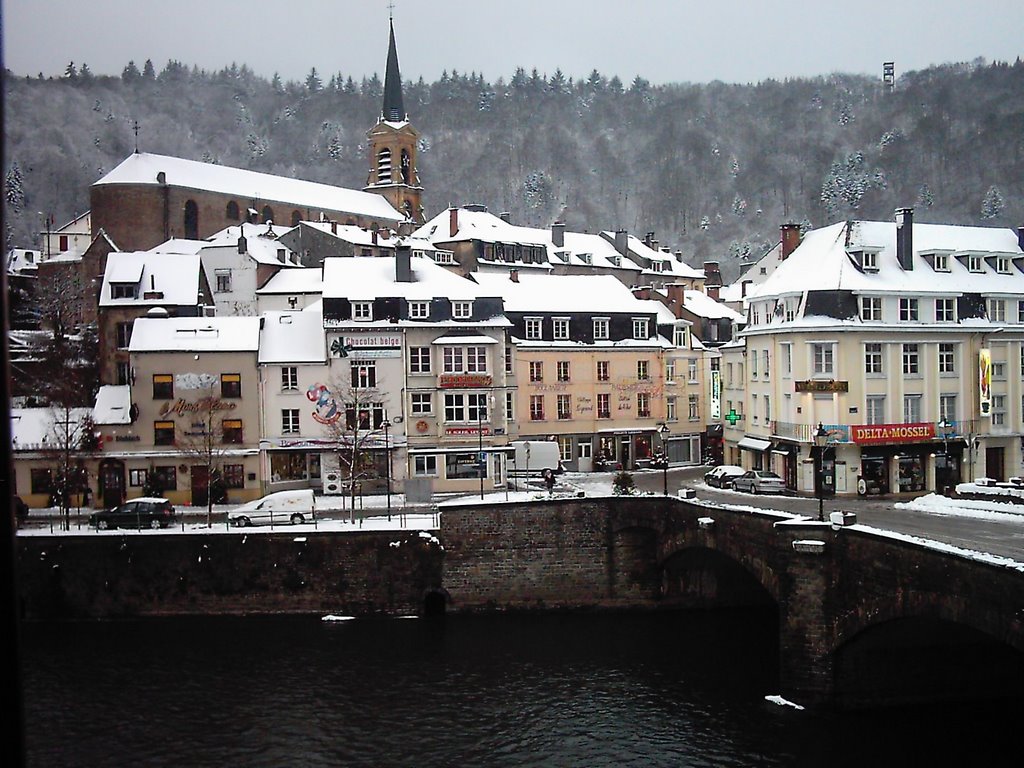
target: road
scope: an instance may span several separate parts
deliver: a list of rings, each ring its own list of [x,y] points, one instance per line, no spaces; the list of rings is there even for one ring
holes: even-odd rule
[[[857,513],[858,524],[937,541],[965,549],[988,553],[1024,562],[1024,508],[1016,507],[1021,513],[982,513],[966,511],[962,514],[942,514],[938,512],[896,508],[893,503],[911,499],[870,497],[844,497],[824,499],[824,514],[839,510]],[[810,497],[788,496],[769,497],[713,488],[705,485],[702,478],[708,467],[669,468],[667,475],[669,494],[677,494],[683,487],[696,490],[698,501],[703,499],[720,504],[735,504],[782,510],[807,515],[814,518],[818,517],[818,500]],[[638,489],[658,493],[664,491],[665,473],[653,469],[635,472],[633,476]]]

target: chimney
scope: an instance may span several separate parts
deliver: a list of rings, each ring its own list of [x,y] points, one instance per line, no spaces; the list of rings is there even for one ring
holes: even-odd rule
[[[685,285],[681,283],[668,283],[665,288],[669,302],[669,306],[673,313],[677,318],[681,316],[681,311],[685,303]]]
[[[405,243],[401,243],[396,246],[395,253],[396,282],[407,283],[412,283],[411,256],[411,247]]]
[[[332,220],[330,223],[331,225],[331,234],[333,235],[337,235],[337,222]]]
[[[378,243],[378,233],[376,229],[371,229],[371,242],[375,247]]]
[[[638,286],[631,289],[632,290],[634,297],[640,300],[647,300],[651,298],[651,290],[650,286]]]
[[[781,249],[780,260],[785,260],[797,248],[800,243],[800,228],[799,224],[791,223],[781,224]]]
[[[380,238],[383,240],[388,240],[390,237],[390,231],[387,229],[381,229],[380,232]]]
[[[707,286],[706,284],[705,288],[707,296],[712,299],[718,301],[720,297],[720,286]]]
[[[620,254],[624,256],[628,255],[628,234],[626,230],[616,230],[614,244],[616,251]]]
[[[703,265],[703,269],[705,276],[705,288],[716,287],[723,285],[718,261],[705,261]]]
[[[237,244],[237,249],[239,254],[245,254],[247,251],[247,242],[244,236],[244,230],[240,226],[240,233]]]
[[[510,269],[509,274],[509,279],[515,283],[519,283],[519,269]]]
[[[741,297],[746,297],[748,288],[750,286],[754,283],[752,280],[743,280],[741,283]]]
[[[913,271],[913,208],[898,208],[895,213],[896,223],[896,239],[897,259],[902,269],[909,271]]]
[[[674,255],[677,262],[682,263],[683,263],[683,255],[681,250],[677,251],[676,251]]]
[[[457,235],[459,227],[458,218],[458,209],[452,205],[449,210],[449,236],[454,237]]]
[[[652,231],[646,233],[644,237],[642,242],[649,247],[651,247],[651,245],[654,241],[654,234],[656,234]]]
[[[500,218],[504,223],[509,224],[511,223],[511,215],[508,211],[500,213]]]
[[[559,248],[564,247],[564,236],[565,226],[564,222],[556,221],[551,225],[551,235],[554,246]]]

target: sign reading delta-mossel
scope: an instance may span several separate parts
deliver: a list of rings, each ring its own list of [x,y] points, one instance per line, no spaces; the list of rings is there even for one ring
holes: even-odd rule
[[[935,425],[931,422],[926,423],[886,424],[868,425],[854,425],[850,427],[853,443],[862,444],[892,443],[915,442],[935,439]]]

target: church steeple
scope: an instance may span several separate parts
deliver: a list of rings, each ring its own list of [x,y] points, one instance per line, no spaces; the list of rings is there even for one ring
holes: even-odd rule
[[[381,120],[392,122],[403,122],[407,120],[407,115],[404,108],[401,79],[393,23],[393,19],[390,23],[390,33]]]
[[[393,22],[393,18],[390,22],[389,44],[382,110],[377,124],[368,132],[370,169],[365,191],[381,194],[398,210],[402,212],[415,224],[421,224],[426,220],[421,202],[422,193],[416,164],[419,134],[408,121],[403,102],[402,85]]]

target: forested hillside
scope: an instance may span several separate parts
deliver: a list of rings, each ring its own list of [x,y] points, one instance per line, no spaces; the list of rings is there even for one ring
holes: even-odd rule
[[[420,166],[428,217],[451,204],[484,203],[494,212],[510,211],[514,222],[545,227],[558,217],[574,230],[624,229],[640,234],[654,230],[660,243],[682,251],[691,264],[719,258],[728,279],[736,274],[738,262],[777,239],[779,223],[794,221],[817,227],[846,217],[890,219],[896,206],[916,206],[918,221],[1013,226],[1024,224],[1024,63],[973,62],[902,74],[891,92],[878,80],[844,74],[741,86],[720,83],[653,86],[639,77],[627,84],[595,72],[584,81],[517,71],[509,81],[486,82],[480,75],[451,72],[434,83],[406,82],[405,106],[422,136]],[[60,80],[6,74],[4,85],[6,245],[31,247],[49,215],[59,225],[88,208],[88,186],[134,150],[137,120],[139,149],[358,188],[367,182],[365,134],[380,113],[381,78],[320,77],[314,69],[304,83],[268,82],[241,65],[211,74],[171,61],[158,72],[151,64],[126,66],[122,77],[100,77],[72,64]]]

